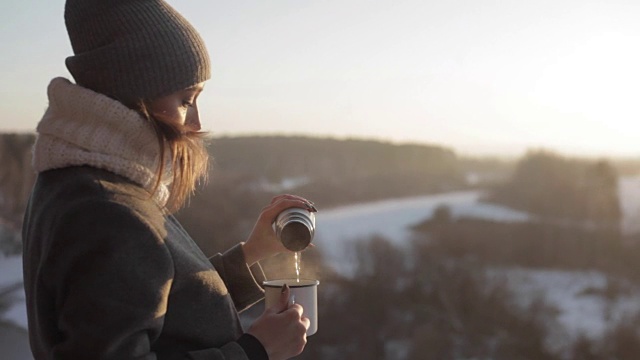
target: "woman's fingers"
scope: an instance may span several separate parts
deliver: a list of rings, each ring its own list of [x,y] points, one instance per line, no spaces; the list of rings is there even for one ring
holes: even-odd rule
[[[280,213],[286,209],[296,207],[305,209],[314,212],[315,208],[311,202],[304,198],[299,196],[288,194],[283,194],[273,198],[270,204],[264,207],[261,212],[248,239],[243,246],[247,263],[251,264],[273,255],[287,251],[283,244],[276,238],[276,234],[273,228],[273,224]]]
[[[313,211],[317,211],[315,207],[313,202],[307,199],[300,196],[289,194],[284,194],[273,197],[270,203],[270,205],[272,205],[286,199],[291,200],[298,200],[305,204],[305,207],[308,208]]]
[[[263,220],[272,223],[276,218],[279,213],[289,208],[298,207],[306,209],[310,211],[314,211],[315,209],[313,205],[312,205],[305,199],[297,197],[296,198],[288,197],[284,197],[277,200],[266,207],[262,210],[261,216]]]
[[[284,198],[295,199],[303,201],[310,202],[310,201],[300,196],[291,194],[281,194],[272,198],[271,203],[273,203],[279,200]]]

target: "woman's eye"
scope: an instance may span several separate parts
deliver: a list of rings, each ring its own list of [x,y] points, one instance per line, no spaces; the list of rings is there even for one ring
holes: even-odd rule
[[[186,107],[191,107],[193,106],[193,102],[189,101],[183,101],[183,106]]]

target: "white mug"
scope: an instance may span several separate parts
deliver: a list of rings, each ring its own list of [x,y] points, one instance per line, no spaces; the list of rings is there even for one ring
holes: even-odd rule
[[[278,303],[281,295],[282,285],[287,284],[290,289],[289,305],[298,304],[302,306],[303,310],[303,316],[310,320],[310,325],[306,332],[307,336],[315,334],[318,326],[317,305],[317,287],[319,284],[319,280],[301,279],[280,279],[276,280],[263,281],[265,291],[265,308],[271,307]]]

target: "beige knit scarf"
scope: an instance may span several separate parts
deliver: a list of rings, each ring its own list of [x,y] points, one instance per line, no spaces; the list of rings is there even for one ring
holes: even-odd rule
[[[34,148],[33,164],[37,172],[64,167],[86,165],[107,170],[127,178],[136,183],[150,192],[154,190],[159,159],[159,146],[154,130],[150,124],[136,112],[111,98],[74,84],[63,78],[54,78],[48,88],[49,106],[37,127],[38,136]],[[153,195],[155,199],[161,206],[165,205],[169,196],[166,179],[170,179],[169,173],[164,173],[161,185]]]

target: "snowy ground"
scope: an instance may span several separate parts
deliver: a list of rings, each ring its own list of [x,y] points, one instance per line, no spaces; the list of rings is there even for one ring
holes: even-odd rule
[[[0,290],[22,284],[23,277],[22,272],[22,260],[21,256],[4,257],[3,255],[0,255]],[[15,300],[12,306],[1,317],[3,320],[8,321],[26,330],[27,326],[26,311],[23,288],[21,286],[12,292],[12,297]]]
[[[349,273],[353,254],[346,250],[356,240],[378,234],[398,243],[404,242],[409,234],[407,227],[428,218],[439,205],[448,205],[455,217],[466,216],[505,221],[525,221],[530,218],[527,214],[502,207],[480,203],[481,191],[467,191],[444,194],[361,204],[320,211],[317,215],[317,232],[314,241],[318,250],[323,251],[329,263],[339,271]],[[557,320],[559,324],[557,342],[566,344],[581,334],[596,339],[617,319],[640,310],[640,295],[637,289],[633,289],[627,294],[611,301],[602,295],[607,286],[608,279],[599,272],[578,272],[543,270],[517,269],[495,269],[493,274],[505,278],[524,305],[533,298],[540,297],[559,310]],[[620,184],[620,196],[624,213],[623,227],[627,232],[640,231],[640,182],[640,178],[624,178]],[[21,257],[4,257],[0,256],[0,288],[22,282]],[[1,318],[27,329],[23,291],[18,290],[13,293],[16,299],[14,304]]]
[[[596,271],[535,270],[523,268],[503,268],[490,270],[488,275],[498,280],[506,280],[520,305],[526,307],[534,301],[539,299],[552,306],[557,310],[557,316],[549,325],[549,333],[548,344],[549,348],[559,351],[566,349],[567,344],[572,344],[580,335],[595,341],[601,339],[605,332],[611,327],[626,317],[637,314],[640,310],[640,289],[608,277],[603,273]],[[608,290],[612,288],[618,288],[622,292],[613,298],[608,297]]]
[[[346,246],[355,240],[373,234],[379,234],[396,241],[403,241],[408,234],[407,226],[417,223],[429,217],[437,207],[444,204],[451,208],[453,216],[473,216],[505,221],[523,221],[529,219],[526,214],[501,207],[477,202],[482,193],[476,191],[469,191],[384,201],[347,206],[319,212],[317,216],[317,236],[314,242],[321,251],[325,251],[330,263],[342,271],[349,271],[343,265],[353,263],[349,261],[349,252],[344,250]],[[16,257],[0,258],[0,287],[11,285],[22,281],[21,257]],[[15,291],[16,303],[1,317],[26,329],[27,323],[25,314],[24,295],[22,291]]]
[[[478,202],[483,193],[476,191],[464,191],[442,194],[389,200],[345,206],[333,209],[319,211],[316,216],[316,235],[314,242],[318,249],[323,252],[330,265],[342,273],[351,273],[355,255],[350,251],[350,247],[355,241],[375,235],[380,235],[397,244],[403,244],[410,234],[408,227],[429,218],[438,206],[445,205],[449,207],[454,217],[466,216],[501,221],[527,221],[530,217],[525,213],[499,206]]]
[[[557,315],[550,327],[549,348],[559,351],[566,349],[567,345],[580,336],[596,339],[600,338],[608,328],[624,317],[638,313],[640,309],[640,289],[631,287],[622,295],[612,299],[605,296],[611,280],[603,274],[595,271],[536,270],[523,268],[492,269],[492,276],[506,280],[521,304],[525,306],[535,299],[540,299],[557,310]],[[385,237],[397,244],[404,242],[410,234],[407,227],[428,218],[439,205],[448,205],[455,217],[465,216],[511,222],[526,221],[530,219],[527,214],[502,207],[477,202],[483,194],[473,191],[384,201],[343,207],[319,212],[317,216],[317,234],[314,242],[319,250],[323,252],[330,266],[344,274],[352,273],[355,254],[349,250],[353,242],[377,234]],[[640,178],[624,178],[620,186],[622,207],[624,212],[623,229],[628,233],[638,231],[640,222]]]
[[[635,233],[640,233],[640,176],[629,176],[620,178],[618,185],[619,187],[619,198],[623,217],[621,226],[623,231],[628,234]]]

